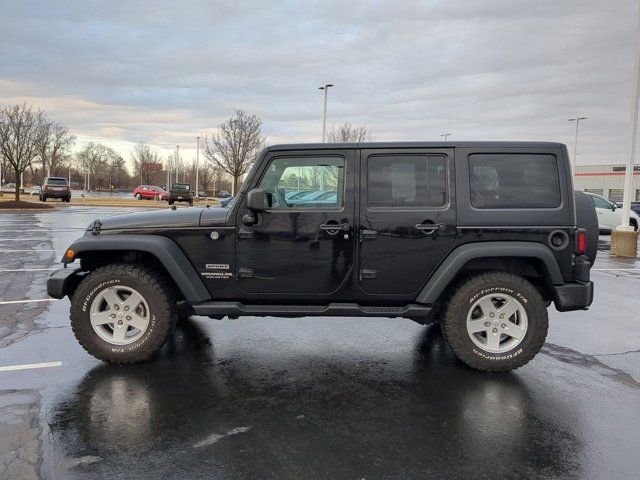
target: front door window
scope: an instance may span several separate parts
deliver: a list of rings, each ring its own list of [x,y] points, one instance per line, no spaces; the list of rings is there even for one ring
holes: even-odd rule
[[[338,209],[344,206],[344,158],[336,156],[327,157],[304,157],[300,158],[288,157],[277,158],[272,161],[260,182],[260,186],[265,192],[271,209]]]

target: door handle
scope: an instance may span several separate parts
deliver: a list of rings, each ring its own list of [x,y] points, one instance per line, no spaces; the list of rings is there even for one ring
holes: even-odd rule
[[[446,225],[441,223],[436,224],[432,223],[423,223],[421,224],[416,224],[415,229],[420,231],[426,235],[431,235],[438,231],[443,231],[446,229]]]
[[[319,227],[320,229],[330,235],[335,235],[341,231],[347,232],[352,227],[347,223],[337,224],[339,223],[328,223],[326,224],[321,224]]]

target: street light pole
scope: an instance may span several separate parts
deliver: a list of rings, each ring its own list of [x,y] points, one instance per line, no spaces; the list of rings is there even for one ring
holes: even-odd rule
[[[198,136],[197,139],[197,146],[196,165],[196,169],[195,190],[196,196],[198,196],[199,188],[199,154],[200,136]]]
[[[319,90],[324,90],[324,105],[323,118],[322,139],[323,144],[326,140],[326,129],[327,107],[327,102],[328,90],[329,88],[335,86],[332,84],[325,84],[322,86],[317,88],[321,89]]]
[[[631,115],[631,139],[630,150],[626,165],[623,198],[623,204],[621,217],[621,224],[617,230],[633,230],[628,224],[628,220],[630,216],[630,204],[632,200],[632,192],[635,157],[635,150],[637,133],[638,113],[638,108],[640,97],[640,7],[638,7],[638,15],[636,29],[635,76],[633,89]]]
[[[180,146],[178,145],[176,148],[176,160],[175,164],[176,172],[176,177],[175,181],[178,182],[179,182],[179,150]]]
[[[575,127],[574,149],[573,162],[572,169],[572,173],[575,179],[575,176],[576,162],[578,151],[577,153],[578,140],[578,136],[579,122],[588,118],[586,117],[574,117],[576,118],[572,118],[568,119],[568,121],[573,122],[575,121],[576,129]]]
[[[452,135],[449,133],[444,133],[446,134],[442,134],[439,136],[444,137],[444,140],[446,143],[448,136]]]

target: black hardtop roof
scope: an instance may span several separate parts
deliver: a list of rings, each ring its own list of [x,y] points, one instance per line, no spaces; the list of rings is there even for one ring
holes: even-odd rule
[[[554,142],[514,141],[477,141],[443,142],[407,141],[397,141],[395,142],[373,142],[351,143],[311,143],[289,144],[279,144],[268,146],[266,150],[294,150],[317,149],[374,149],[397,148],[565,148],[565,144]]]

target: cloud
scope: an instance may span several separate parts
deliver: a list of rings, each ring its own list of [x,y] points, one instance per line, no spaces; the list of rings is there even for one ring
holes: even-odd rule
[[[144,140],[168,152],[180,143],[188,157],[198,134],[217,125],[239,107],[263,117],[265,133],[271,143],[320,140],[323,94],[316,88],[326,81],[337,85],[329,92],[329,123],[366,123],[377,140],[438,140],[441,133],[452,133],[451,140],[549,140],[573,143],[573,125],[565,120],[576,115],[590,117],[581,124],[579,163],[624,162],[628,149],[628,124],[635,36],[636,1],[612,2],[606,0],[470,1],[460,0],[433,1],[319,2],[204,1],[178,2],[144,0],[129,2],[84,1],[56,2],[37,1],[5,2],[0,20],[0,104],[27,100],[69,126],[81,141],[104,141],[127,157],[133,143]]]

